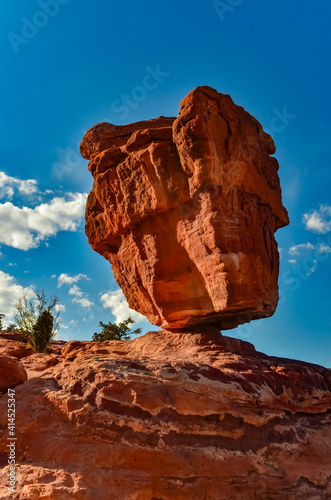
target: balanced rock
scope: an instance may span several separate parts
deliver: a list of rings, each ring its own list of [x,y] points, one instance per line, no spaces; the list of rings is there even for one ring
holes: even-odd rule
[[[230,96],[221,94],[209,87],[198,87],[186,96],[180,106],[178,118],[159,118],[122,126],[103,123],[96,125],[86,133],[81,144],[81,155],[90,160],[89,168],[94,178],[93,188],[88,198],[86,210],[86,232],[91,246],[111,263],[115,278],[122,289],[131,308],[143,314],[152,323],[168,329],[178,329],[212,322],[222,329],[232,328],[245,322],[272,315],[278,303],[278,285],[279,257],[274,232],[289,223],[287,212],[282,203],[277,161],[273,156],[275,148],[272,138],[264,132],[259,122],[242,108],[234,104]]]

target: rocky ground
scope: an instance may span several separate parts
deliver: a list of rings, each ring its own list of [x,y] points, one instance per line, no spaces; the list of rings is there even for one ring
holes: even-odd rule
[[[258,352],[247,342],[220,335],[210,327],[204,330],[181,333],[164,331],[152,332],[131,341],[87,342],[53,342],[49,354],[32,353],[15,334],[0,333],[0,434],[1,438],[0,459],[1,472],[0,497],[4,499],[55,500],[177,500],[324,499],[331,498],[331,416],[331,372],[323,367],[303,362],[267,356]],[[7,391],[5,387],[15,386],[17,484],[15,493],[11,493],[6,486],[8,467]]]

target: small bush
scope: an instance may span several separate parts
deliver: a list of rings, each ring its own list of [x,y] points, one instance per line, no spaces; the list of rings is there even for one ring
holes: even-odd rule
[[[53,338],[59,330],[59,308],[57,308],[58,300],[58,296],[52,296],[48,302],[43,288],[36,291],[36,300],[32,301],[33,300],[28,301],[24,293],[15,305],[16,311],[14,318],[17,326],[16,329],[25,341],[30,341],[31,338],[35,330],[36,325],[43,312],[49,311],[53,319],[52,336]]]
[[[110,322],[107,325],[100,321],[99,324],[102,328],[102,333],[94,333],[93,337],[93,341],[100,342],[111,340],[129,340],[131,335],[137,334],[137,335],[141,333],[142,329],[138,328],[132,331],[129,325],[135,323],[130,316],[129,318],[121,322],[117,325]]]
[[[6,328],[5,331],[9,333],[10,332],[16,332],[17,328],[15,324],[14,323],[10,323]]]
[[[28,345],[35,351],[46,352],[48,344],[52,338],[53,334],[53,324],[54,320],[52,315],[49,310],[44,310],[39,316],[33,328],[33,332],[31,334]]]

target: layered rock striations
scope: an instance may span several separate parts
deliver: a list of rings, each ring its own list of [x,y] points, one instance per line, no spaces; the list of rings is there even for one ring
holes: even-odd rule
[[[7,394],[0,396],[0,497],[5,500],[93,500],[196,500],[262,500],[305,499],[324,500],[331,497],[330,468],[331,444],[331,372],[317,365],[269,356],[257,352],[250,343],[220,335],[218,331],[206,327],[203,333],[152,332],[128,342],[116,341],[101,343],[71,342],[52,345],[51,354],[26,355],[19,360],[26,368],[29,380],[15,387],[16,411],[16,493],[7,490],[8,457]],[[20,348],[7,339],[9,350]],[[51,357],[57,364],[48,362]]]
[[[150,322],[163,328],[176,329],[212,322],[222,329],[232,328],[241,323],[273,314],[278,301],[278,283],[279,258],[274,234],[276,230],[288,224],[288,215],[282,204],[277,161],[273,156],[275,147],[271,137],[263,131],[259,122],[240,107],[235,105],[229,96],[221,94],[209,87],[198,87],[186,96],[181,104],[178,118],[159,118],[123,126],[100,123],[86,133],[81,144],[81,154],[89,160],[89,168],[94,178],[93,188],[88,198],[86,212],[86,232],[91,246],[111,263],[113,272],[131,307],[146,316]]]
[[[86,230],[91,246],[111,262],[114,274],[131,307],[143,313],[152,322],[165,328],[128,341],[88,342],[52,342],[47,354],[32,352],[18,334],[0,332],[0,495],[3,500],[196,500],[331,499],[331,371],[320,366],[257,353],[252,343],[222,336],[219,330],[274,313],[278,298],[278,253],[274,233],[289,222],[282,202],[273,142],[257,121],[225,95],[205,86],[193,90],[182,102],[178,118],[160,118],[119,127],[103,123],[89,130],[80,146],[95,180],[86,208]],[[7,480],[13,466],[8,463],[9,422],[7,390],[15,387],[15,491],[9,490]]]

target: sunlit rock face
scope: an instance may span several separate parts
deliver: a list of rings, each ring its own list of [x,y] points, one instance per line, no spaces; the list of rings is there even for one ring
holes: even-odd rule
[[[323,367],[303,362],[267,356],[254,350],[253,344],[221,335],[212,325],[204,325],[199,333],[188,329],[184,332],[164,331],[152,332],[131,341],[85,342],[52,343],[49,353],[27,355],[21,359],[28,373],[28,381],[15,387],[16,411],[16,494],[8,490],[7,480],[10,469],[8,462],[8,395],[0,396],[0,499],[5,500],[157,500],[325,500],[331,498],[330,466],[331,442],[331,372]],[[7,340],[8,352],[20,347]]]
[[[18,385],[23,383],[27,379],[27,375],[26,371],[23,366],[19,363],[17,359],[6,355],[0,354],[0,392],[4,392]]]
[[[221,329],[233,328],[248,321],[273,315],[278,301],[279,257],[274,232],[289,223],[287,212],[282,203],[277,161],[273,156],[275,147],[271,137],[264,132],[259,122],[242,108],[234,104],[231,98],[209,87],[198,87],[187,95],[181,103],[178,118],[160,118],[121,126],[104,123],[96,125],[86,133],[81,144],[81,155],[90,160],[89,168],[94,178],[93,188],[88,198],[86,210],[86,232],[90,245],[110,262],[116,280],[122,289],[131,308],[143,314],[151,323],[169,329],[180,329],[211,322]]]

